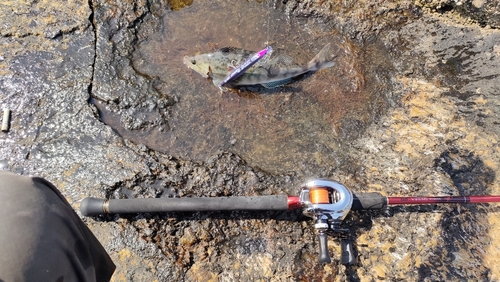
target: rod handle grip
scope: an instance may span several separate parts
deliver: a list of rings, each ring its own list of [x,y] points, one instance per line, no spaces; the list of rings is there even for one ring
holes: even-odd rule
[[[328,238],[326,232],[321,232],[321,230],[318,234],[319,248],[319,263],[330,263],[331,261],[331,259],[328,250]]]
[[[80,209],[81,213],[85,216],[93,216],[100,215],[105,213],[103,208],[105,201],[105,199],[94,198],[92,197],[88,197],[83,199],[80,205]]]
[[[375,192],[372,192],[368,193],[353,193],[353,201],[351,209],[354,210],[372,210],[377,209],[379,210],[385,208],[387,205],[387,197],[384,196],[379,193]]]

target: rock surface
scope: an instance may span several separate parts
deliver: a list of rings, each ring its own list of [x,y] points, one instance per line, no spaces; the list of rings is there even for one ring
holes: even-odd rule
[[[120,114],[122,123],[133,129],[162,126],[167,129],[171,106],[178,102],[182,89],[169,89],[165,82],[140,72],[132,62],[132,54],[137,43],[148,36],[147,32],[136,32],[142,24],[157,28],[162,16],[161,10],[190,4],[155,1],[71,1],[65,4],[47,1],[3,1],[0,5],[0,96],[1,106],[12,110],[11,131],[0,134],[0,162],[3,168],[22,174],[42,176],[54,183],[77,209],[81,199],[87,196],[108,197],[215,196],[283,194],[296,194],[303,180],[300,170],[274,175],[251,166],[242,158],[230,152],[221,152],[201,162],[157,152],[122,138],[109,126],[103,123],[95,106],[96,101]],[[497,178],[500,168],[499,129],[500,99],[500,33],[498,29],[498,4],[494,1],[391,1],[285,1],[274,6],[290,17],[315,18],[330,22],[341,33],[361,45],[378,40],[387,51],[394,69],[391,79],[394,88],[383,114],[362,130],[346,149],[347,162],[320,176],[338,180],[355,191],[377,191],[387,195],[445,195],[500,194]],[[356,266],[338,266],[339,246],[332,238],[329,245],[334,263],[323,266],[317,264],[317,244],[312,222],[299,213],[271,212],[258,213],[226,212],[115,216],[84,219],[108,251],[117,265],[113,281],[365,281],[388,280],[421,281],[494,281],[500,279],[500,270],[497,265],[500,254],[498,210],[497,206],[443,206],[395,207],[379,212],[352,212],[344,222],[353,232],[359,257]],[[138,109],[149,113],[146,118],[136,115]]]

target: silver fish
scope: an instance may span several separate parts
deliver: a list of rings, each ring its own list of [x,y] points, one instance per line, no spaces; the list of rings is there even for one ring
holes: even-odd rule
[[[306,65],[302,66],[296,65],[291,57],[284,55],[280,55],[271,59],[269,53],[263,58],[239,77],[227,83],[225,87],[235,87],[251,85],[261,85],[267,88],[272,88],[284,85],[290,83],[292,79],[308,72],[312,72],[331,67],[335,64],[333,61],[327,59],[330,44],[329,43]],[[184,64],[206,78],[211,78],[214,85],[219,86],[224,79],[232,70],[244,62],[256,52],[232,47],[225,47],[214,52],[192,56],[185,56],[183,59]]]

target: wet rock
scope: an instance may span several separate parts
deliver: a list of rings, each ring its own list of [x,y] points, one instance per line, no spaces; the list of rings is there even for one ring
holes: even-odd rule
[[[136,71],[131,59],[135,43],[141,40],[141,36],[147,36],[147,34],[138,34],[138,30],[143,21],[154,20],[149,8],[163,9],[161,5],[152,5],[147,1],[130,2],[126,1],[92,1],[93,13],[92,19],[96,32],[96,46],[95,69],[91,90],[92,96],[103,103],[95,103],[101,111],[106,109],[119,116],[119,122],[121,126],[129,130],[151,129],[152,127],[167,126],[168,108],[173,102],[172,98],[161,91],[161,83],[152,77],[146,76]]]
[[[2,156],[8,158],[11,170],[27,174],[45,176],[66,193],[71,203],[79,201],[81,192],[86,191],[89,186],[97,187],[104,182],[110,184],[120,178],[106,173],[107,169],[124,169],[122,175],[126,175],[127,168],[132,168],[129,172],[143,169],[136,165],[134,154],[120,153],[123,147],[121,140],[107,127],[98,121],[95,108],[88,104],[89,90],[92,80],[95,51],[94,33],[90,23],[86,17],[71,34],[65,34],[55,39],[32,35],[20,37],[12,36],[0,38],[5,59],[1,62],[3,67],[1,83],[3,103],[12,110],[12,118],[11,131],[1,138],[11,141],[10,146],[2,146]],[[122,163],[112,162],[113,156],[123,156]],[[87,11],[88,16],[91,12],[86,3],[83,9]],[[89,176],[95,173],[94,177]]]
[[[418,5],[431,10],[431,11],[448,15],[453,19],[462,18],[466,21],[477,23],[484,27],[487,26],[494,28],[500,28],[500,4],[498,1],[490,0],[457,1],[456,1],[438,0],[440,1],[417,1]]]
[[[353,39],[361,41],[373,40],[380,32],[393,29],[407,22],[420,17],[422,13],[421,9],[411,1],[382,1],[382,0],[363,2],[355,1],[327,1],[317,2],[306,0],[290,0],[283,1],[284,11],[290,16],[327,18],[339,31]],[[281,6],[281,2],[276,5]]]
[[[498,57],[493,58],[486,54],[495,48],[497,32],[481,31],[476,28],[445,24],[434,18],[425,17],[404,27],[400,34],[418,43],[410,50],[403,52],[403,60],[410,61],[407,56],[416,57],[423,56],[424,62],[413,61],[417,67],[411,72],[417,77],[400,78],[404,86],[402,101],[402,106],[396,107],[376,126],[368,130],[366,137],[372,136],[377,138],[361,138],[355,148],[368,152],[370,161],[364,160],[363,179],[371,179],[368,186],[372,189],[388,189],[387,194],[479,194],[498,193],[498,186],[493,180],[497,172],[499,159],[495,148],[499,133],[494,121],[485,119],[487,115],[476,116],[480,112],[496,112],[497,96],[493,86],[498,83],[496,75],[487,75],[497,70]],[[361,253],[369,252],[369,257],[363,256],[363,265],[369,265],[383,276],[389,273],[389,277],[403,277],[416,270],[419,274],[418,280],[454,280],[464,278],[494,280],[498,276],[488,257],[488,241],[483,240],[499,229],[491,218],[497,213],[486,207],[467,206],[463,207],[442,207],[442,215],[436,214],[413,214],[404,209],[390,215],[390,219],[376,218],[369,231],[358,237],[358,244],[366,244],[368,248],[360,247]],[[460,48],[461,44],[474,39],[484,43],[482,51],[475,52],[473,47]],[[413,222],[417,229],[409,233],[403,232],[406,221]],[[365,237],[378,232],[384,232],[384,240]],[[443,68],[441,64],[451,60],[455,58],[451,68]],[[385,258],[393,262],[380,264],[375,261]],[[368,271],[360,270],[357,274],[361,276],[370,275]],[[387,233],[404,234],[392,238]],[[377,242],[376,252],[370,242]],[[389,266],[399,265],[397,271]],[[436,269],[446,269],[444,273]]]
[[[93,27],[88,18],[92,13],[87,0],[77,5],[72,2],[68,6],[48,1],[37,1],[26,7],[21,3],[2,3],[0,10],[3,15],[10,13],[13,4],[16,11],[29,10],[30,20],[40,23],[48,21],[47,17],[54,20],[54,24],[49,24],[44,27],[24,25],[24,17],[20,16],[19,22],[10,17],[1,17],[2,26],[14,28],[19,25],[18,31],[5,33],[0,39],[1,60],[0,99],[4,106],[12,110],[11,131],[0,136],[0,159],[8,161],[8,169],[18,173],[44,177],[56,185],[76,209],[83,195],[104,196],[101,185],[112,185],[130,177],[146,168],[136,153],[127,148],[126,144],[110,128],[99,121],[95,107],[89,104],[90,95],[89,91],[93,79],[95,51],[95,36]],[[96,227],[98,237],[106,242],[111,235],[113,226],[107,225],[105,235]],[[108,245],[108,249],[117,262],[123,248],[115,249]],[[55,37],[50,35],[61,31],[60,35]],[[133,259],[123,259],[132,265]],[[131,257],[137,258],[137,254],[131,253]],[[118,269],[117,278],[123,272]],[[89,224],[92,229],[97,224]],[[52,15],[60,15],[60,19]]]
[[[69,0],[64,3],[49,1],[3,1],[0,11],[0,17],[2,24],[2,29],[0,32],[1,37],[7,37],[11,36],[15,37],[38,36],[49,38],[55,38],[78,30],[88,25],[88,19],[92,11],[89,9],[87,0]]]

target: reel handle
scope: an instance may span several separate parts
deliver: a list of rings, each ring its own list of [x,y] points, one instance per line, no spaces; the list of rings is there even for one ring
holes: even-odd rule
[[[357,260],[355,255],[354,253],[354,249],[352,240],[346,239],[341,239],[341,254],[340,263],[344,265],[352,265],[356,264]]]
[[[331,259],[328,250],[328,238],[326,232],[322,231],[318,232],[319,251],[319,263],[330,263],[331,261]]]

